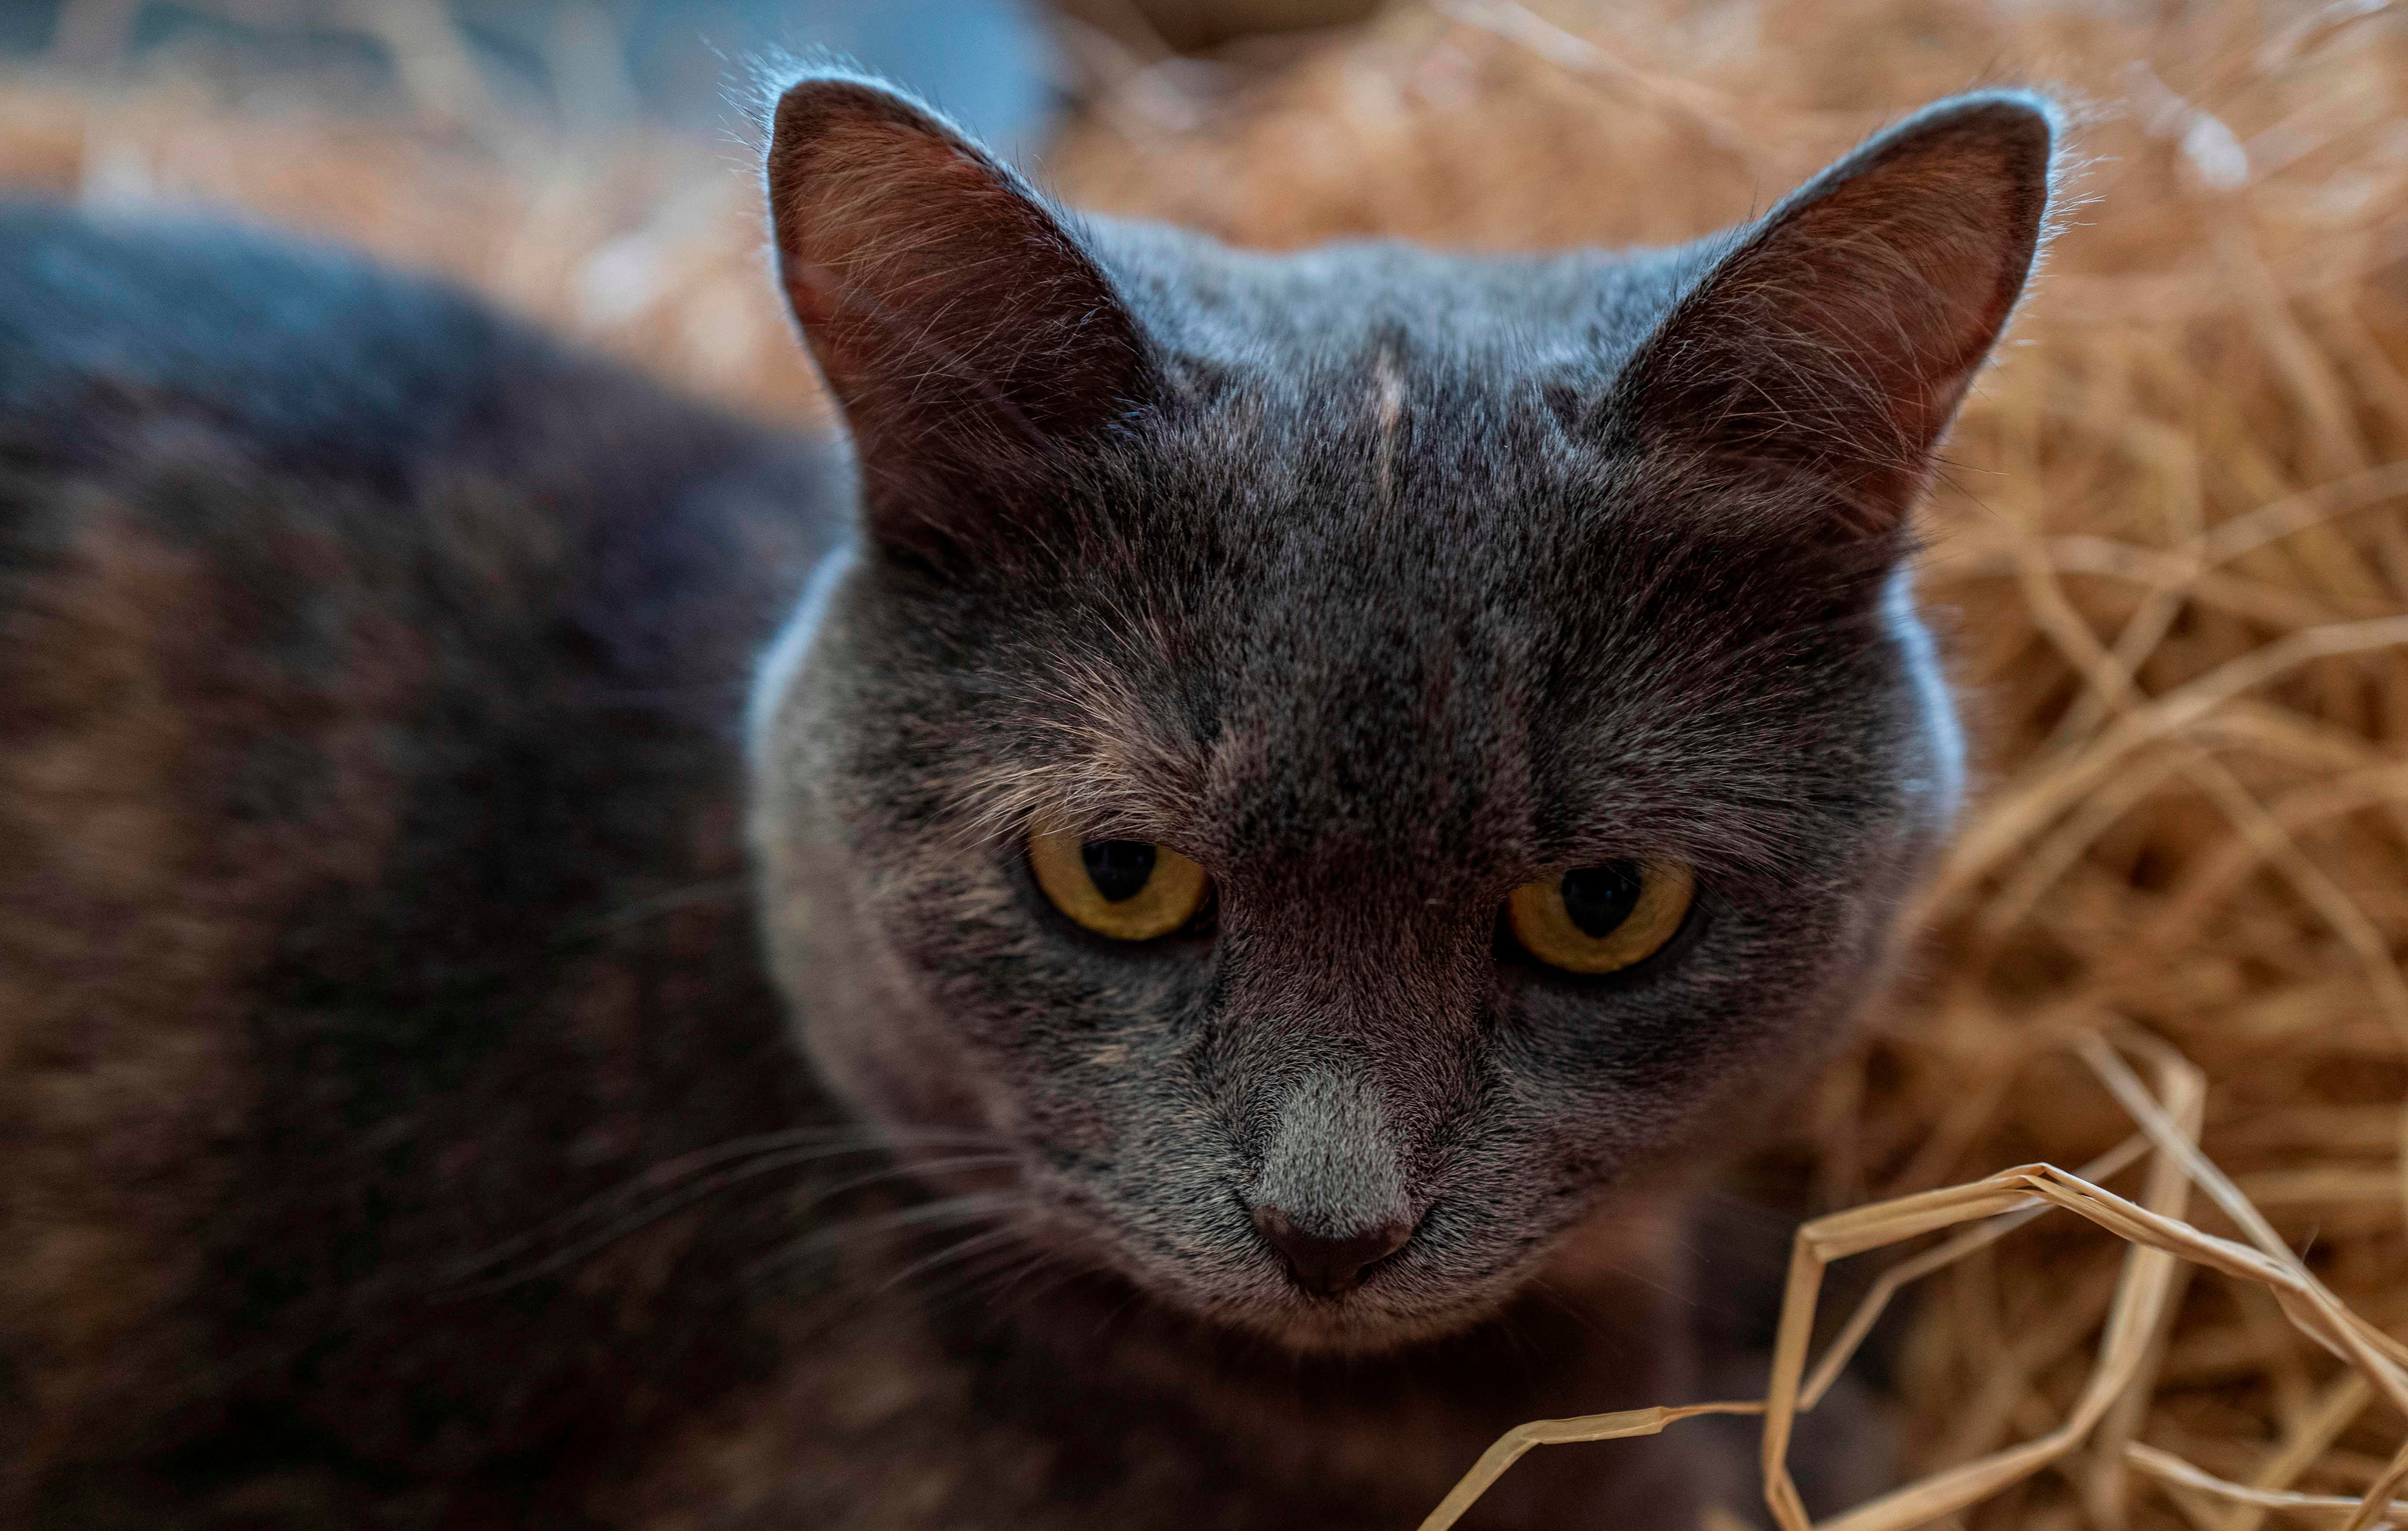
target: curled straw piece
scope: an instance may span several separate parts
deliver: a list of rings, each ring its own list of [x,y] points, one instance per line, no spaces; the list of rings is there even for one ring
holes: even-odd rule
[[[2172,1454],[2137,1442],[2127,1447],[2126,1459],[2135,1468],[2154,1478],[2214,1497],[2252,1507],[2335,1513],[2357,1513],[2364,1502],[2358,1498],[2254,1488],[2211,1475]],[[2394,1500],[2382,1512],[2394,1524],[2408,1524],[2408,1502]]]
[[[2372,1392],[2408,1413],[2408,1349],[2352,1313],[2299,1261],[2232,1183],[2198,1150],[2205,1094],[2204,1074],[2154,1037],[2121,1038],[2154,1069],[2154,1092],[2101,1036],[2085,1033],[2071,1047],[2136,1120],[2140,1135],[2084,1168],[2102,1179],[2150,1151],[2148,1177],[2137,1203],[2049,1164],[2022,1165],[1976,1181],[1817,1218],[1798,1230],[1766,1399],[1653,1408],[1522,1424],[1498,1438],[1422,1524],[1421,1531],[1446,1531],[1523,1454],[1534,1447],[1653,1435],[1677,1421],[1703,1414],[1763,1414],[1762,1456],[1768,1504],[1783,1531],[1907,1531],[1971,1506],[2073,1452],[2144,1377],[2184,1260],[2269,1287],[2294,1327],[2352,1365]],[[2129,1242],[2093,1368],[2067,1420],[2051,1433],[1926,1477],[1816,1525],[1809,1519],[1785,1463],[1797,1416],[1819,1401],[1894,1293],[2053,1207],[2073,1213]],[[2252,1489],[2226,1482],[2170,1454],[2134,1442],[2122,1457],[2147,1476],[2247,1506],[2322,1511],[2341,1518],[2342,1531],[2373,1531],[2408,1512],[2393,1500],[2408,1479],[2408,1442],[2358,1501]],[[1974,1220],[1982,1225],[1896,1268],[1871,1290],[1808,1380],[1807,1354],[1824,1274],[1830,1262]],[[2250,1236],[2247,1244],[2206,1234],[2183,1220],[2192,1189],[2202,1191]]]

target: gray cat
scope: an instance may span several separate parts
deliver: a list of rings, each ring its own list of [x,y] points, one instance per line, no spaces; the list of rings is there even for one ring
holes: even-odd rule
[[[1951,707],[1905,585],[1909,514],[1947,423],[2017,300],[2046,224],[2057,121],[2044,100],[1998,92],[1944,101],[1879,137],[1752,224],[1674,251],[1473,259],[1373,242],[1269,257],[1171,229],[1066,216],[926,109],[867,79],[821,70],[784,90],[767,159],[781,279],[853,431],[852,455],[709,412],[433,286],[244,234],[21,209],[0,217],[0,1518],[48,1526],[1410,1526],[1500,1429],[1524,1419],[1761,1390],[1760,1339],[1722,1320],[1697,1181],[1809,1076],[1891,964],[1899,903],[1950,821],[1963,769]],[[1653,1441],[1541,1454],[1510,1474],[1467,1524],[1674,1527],[1752,1500],[1744,1437],[1688,1426]],[[1880,1469],[1870,1433],[1841,1421],[1802,1450],[1825,1495],[1859,1493]]]

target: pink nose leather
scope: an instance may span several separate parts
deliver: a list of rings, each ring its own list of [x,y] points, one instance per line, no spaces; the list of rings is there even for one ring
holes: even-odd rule
[[[1264,1237],[1283,1253],[1297,1284],[1308,1293],[1321,1296],[1337,1296],[1358,1286],[1366,1268],[1403,1247],[1413,1232],[1410,1223],[1395,1220],[1359,1235],[1336,1239],[1303,1232],[1279,1208],[1266,1205],[1254,1208],[1252,1221]]]

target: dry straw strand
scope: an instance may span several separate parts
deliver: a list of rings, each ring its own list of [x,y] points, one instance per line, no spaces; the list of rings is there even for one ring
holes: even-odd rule
[[[2207,1092],[2205,1076],[2157,1039],[2132,1034],[2126,1044],[2151,1056],[2158,1079],[2151,1092],[2101,1036],[2086,1033],[2071,1046],[2135,1119],[2141,1134],[2086,1168],[2104,1177],[2150,1152],[2150,1173],[2139,1203],[2047,1164],[2025,1165],[1968,1184],[1911,1195],[1813,1220],[1798,1232],[1766,1399],[1655,1408],[1521,1424],[1498,1439],[1423,1523],[1421,1531],[1445,1531],[1530,1448],[1650,1436],[1681,1420],[1706,1414],[1762,1413],[1767,1501],[1783,1531],[1907,1531],[1976,1505],[2073,1452],[2143,1378],[2173,1291],[2177,1260],[2269,1285],[2297,1329],[2356,1366],[2370,1396],[2378,1392],[2408,1412],[2408,1378],[2399,1346],[2334,1299],[2197,1147]],[[2050,1208],[2071,1211],[2130,1245],[2087,1382],[2061,1424],[2043,1436],[1942,1470],[1820,1524],[1811,1521],[1786,1467],[1796,1416],[1813,1408],[1870,1326],[1871,1318],[1898,1288],[1971,1254]],[[1830,1263],[1968,1222],[1980,1225],[1891,1270],[1868,1296],[1808,1380],[1806,1365],[1819,1293]],[[2249,1505],[2347,1509],[2347,1531],[2373,1525],[2408,1473],[2408,1441],[2394,1463],[2360,1500],[2341,1500],[2235,1486],[2154,1447],[2130,1442],[2120,1454],[2156,1478]],[[2256,1248],[2207,1234],[2182,1219],[2195,1186],[2251,1233]]]

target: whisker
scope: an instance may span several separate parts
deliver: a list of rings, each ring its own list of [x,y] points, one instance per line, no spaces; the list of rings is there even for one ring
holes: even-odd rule
[[[911,1280],[917,1276],[968,1260],[988,1249],[1008,1245],[1022,1238],[1022,1231],[1009,1225],[1000,1225],[961,1239],[925,1257],[907,1264],[890,1274],[880,1284],[878,1290],[883,1292]]]
[[[1091,1274],[1087,1266],[1057,1250],[1037,1249],[1009,1277],[997,1277],[1001,1284],[988,1293],[996,1314],[1021,1314],[1070,1283]],[[1051,1271],[1050,1278],[1031,1287],[1030,1278],[1041,1271]]]
[[[1598,1324],[1591,1308],[1570,1298],[1542,1279],[1534,1278],[1527,1282],[1525,1290],[1559,1314],[1570,1319],[1595,1338],[1610,1342],[1616,1337]],[[1619,1270],[1619,1262],[1608,1261],[1608,1269]]]
[[[1095,1330],[1094,1337],[1100,1339],[1108,1330],[1124,1320],[1143,1298],[1146,1293],[1133,1287],[1125,1300],[1107,1312]]]
[[[463,1279],[566,1233],[586,1220],[621,1212],[631,1202],[731,1162],[793,1149],[798,1151],[781,1158],[781,1163],[797,1163],[857,1153],[890,1152],[899,1147],[1002,1148],[998,1140],[965,1134],[883,1134],[848,1126],[791,1129],[730,1140],[664,1162],[529,1231],[495,1244],[453,1266],[447,1278]]]
[[[852,1237],[883,1232],[944,1226],[950,1222],[968,1223],[1031,1203],[1024,1192],[976,1192],[848,1219],[822,1227],[753,1262],[743,1273],[744,1280],[757,1280]]]
[[[634,1212],[523,1268],[463,1289],[457,1295],[480,1294],[537,1279],[573,1264],[678,1211],[744,1182],[782,1170],[823,1160],[832,1155],[821,1149],[800,1149],[792,1153],[765,1155],[668,1194],[660,1201]],[[1013,1163],[1010,1154],[991,1152],[895,1163],[823,1187],[802,1205],[809,1206],[858,1189],[923,1173]]]
[[[553,946],[573,945],[683,909],[712,903],[733,903],[742,898],[749,888],[746,878],[726,878],[699,883],[631,901],[599,915],[564,926],[552,937]]]

